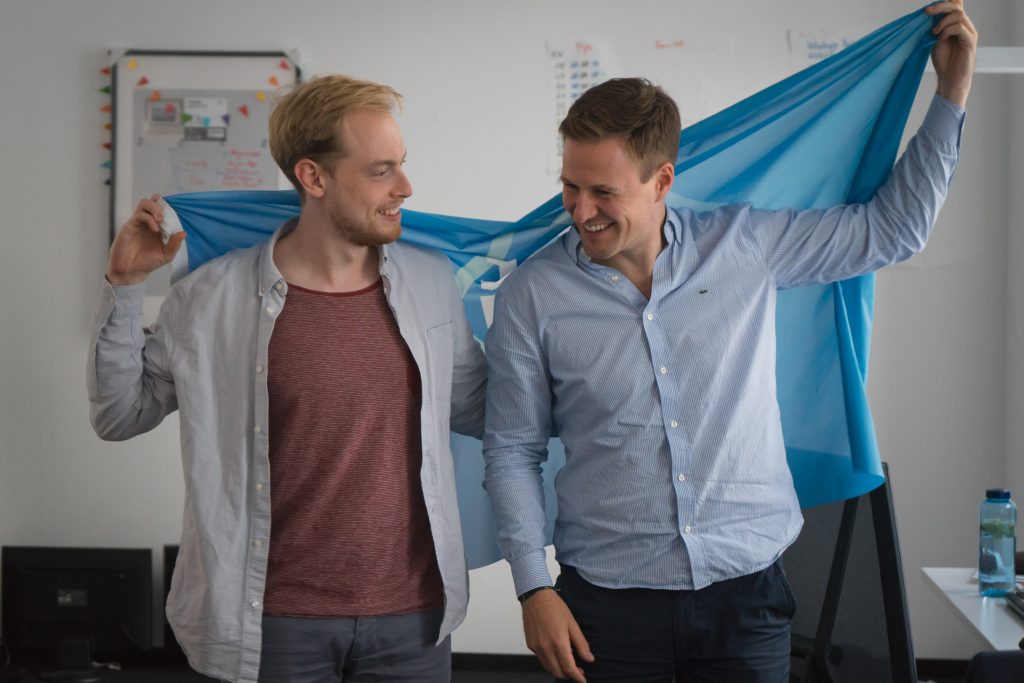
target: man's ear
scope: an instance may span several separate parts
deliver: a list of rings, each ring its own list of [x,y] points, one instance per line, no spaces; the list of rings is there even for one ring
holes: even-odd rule
[[[657,201],[662,201],[670,190],[674,182],[675,174],[673,164],[666,162],[655,170],[655,185]]]
[[[322,198],[326,190],[325,171],[321,165],[307,157],[298,161],[294,168],[295,176],[304,189],[305,195],[317,198]]]

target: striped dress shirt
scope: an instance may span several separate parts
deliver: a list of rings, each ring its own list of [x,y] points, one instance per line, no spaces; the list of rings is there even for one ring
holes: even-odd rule
[[[573,228],[510,274],[497,292],[494,321],[486,340],[489,373],[485,439],[486,485],[498,521],[498,542],[512,569],[517,594],[552,582],[544,560],[545,516],[540,470],[551,434],[561,437],[567,462],[555,479],[558,512],[553,536],[558,562],[575,567],[588,582],[608,588],[695,589],[763,569],[776,560],[797,535],[803,522],[787,463],[776,393],[775,310],[777,289],[847,279],[905,259],[923,248],[956,167],[964,111],[936,95],[923,124],[889,178],[870,202],[824,209],[767,211],[740,204],[705,212],[668,210],[663,232],[666,245],[655,261],[650,300],[617,270],[589,261]]]

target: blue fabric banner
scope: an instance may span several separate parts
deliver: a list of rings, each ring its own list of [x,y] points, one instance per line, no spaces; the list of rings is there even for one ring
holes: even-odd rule
[[[867,200],[888,175],[934,39],[929,30],[934,20],[918,10],[874,32],[833,57],[800,72],[682,131],[676,169],[678,178],[668,200],[669,206],[704,206],[743,201],[764,208],[813,208]],[[880,485],[884,477],[865,391],[874,293],[873,275],[833,284],[782,291],[778,301],[778,392],[788,459],[803,508],[859,495]],[[476,337],[483,339],[491,314],[494,291],[505,274],[572,224],[557,195],[518,221],[510,223],[403,211],[403,240],[443,251],[450,258]],[[284,221],[300,212],[295,191],[182,194],[166,198],[187,233],[187,269],[191,271],[227,251],[263,241]],[[471,569],[499,560],[490,505],[482,486],[483,466],[480,441],[452,434],[467,561]],[[560,443],[553,438],[545,474],[549,540],[555,515],[554,474],[565,460]]]

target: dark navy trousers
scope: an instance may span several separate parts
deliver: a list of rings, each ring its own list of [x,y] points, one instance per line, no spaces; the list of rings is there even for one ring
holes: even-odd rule
[[[565,565],[555,586],[577,621],[596,659],[592,664],[578,660],[589,683],[596,681],[627,681],[634,683],[706,682],[711,683],[782,683],[788,680],[790,661],[790,622],[796,606],[780,560],[760,572],[713,584],[698,590],[605,589],[588,583],[571,567]]]

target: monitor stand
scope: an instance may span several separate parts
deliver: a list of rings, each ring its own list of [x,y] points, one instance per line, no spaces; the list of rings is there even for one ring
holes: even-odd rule
[[[90,641],[86,639],[63,639],[58,644],[58,663],[59,669],[40,672],[37,676],[42,680],[51,683],[99,683],[102,678],[93,665],[91,656]]]

